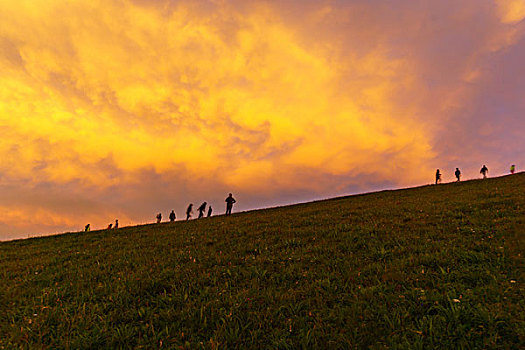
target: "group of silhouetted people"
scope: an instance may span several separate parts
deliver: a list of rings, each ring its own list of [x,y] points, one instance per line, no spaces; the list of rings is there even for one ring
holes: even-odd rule
[[[233,206],[236,202],[231,193],[229,195],[225,200],[226,204],[226,210],[225,215],[231,215],[232,210]],[[204,213],[206,212],[207,202],[203,202],[197,209],[199,213],[198,217],[199,219],[204,217]],[[189,204],[186,211],[186,220],[188,220],[192,217],[193,211],[193,204]],[[484,164],[479,172],[485,180],[489,171],[489,169]],[[442,175],[439,169],[437,169],[435,175],[435,184],[441,183],[442,179]],[[459,168],[456,168],[454,174],[456,178],[456,182],[461,182],[461,172]],[[118,229],[119,225],[118,220],[116,218],[114,226],[111,222],[106,229]],[[169,215],[170,222],[174,222],[177,217],[173,209]],[[213,210],[211,206],[208,206],[207,217],[211,217]],[[156,217],[157,223],[161,223],[162,219],[162,214],[158,213]],[[510,168],[510,173],[514,174],[516,170],[516,165],[512,164]],[[89,223],[87,224],[84,229],[85,232],[89,232],[91,228]]]
[[[198,209],[197,209],[199,213],[198,218],[203,218],[208,206],[208,208],[206,216],[211,218],[213,210],[210,204],[209,207],[207,202],[203,202]],[[226,204],[226,210],[225,215],[231,215],[233,206],[236,202],[231,192],[225,200]],[[186,220],[190,219],[193,213],[193,204],[189,204],[189,205],[186,211]],[[110,223],[107,227],[107,229],[118,229],[119,225],[117,218],[114,225]],[[176,219],[176,215],[173,209],[169,215],[170,222],[174,222]],[[156,216],[156,222],[161,224],[162,218],[162,213],[158,213]],[[84,227],[84,232],[89,232],[91,228],[89,223]]]
[[[212,217],[213,207],[206,202],[203,202],[197,210],[199,214],[198,215],[199,219],[204,217],[206,212],[206,217]],[[232,210],[233,208],[233,204],[237,202],[233,197],[231,193],[225,200],[226,204],[226,215],[231,215]],[[193,211],[193,203],[190,203],[186,210],[186,220],[192,219]],[[169,216],[170,222],[174,222],[176,218],[176,215],[173,209]],[[162,222],[162,214],[158,213],[156,217],[158,223]]]
[[[229,195],[225,200],[226,204],[226,210],[225,215],[231,215],[232,210],[233,206],[236,202],[231,193]],[[203,202],[197,209],[199,213],[198,218],[203,218],[207,206],[207,202]],[[188,220],[192,217],[193,211],[193,204],[189,204],[186,211],[186,220]],[[484,164],[479,172],[485,180],[489,171],[489,169]],[[442,175],[439,169],[437,169],[435,175],[435,184],[441,183],[442,179]],[[461,182],[461,172],[459,168],[456,168],[454,174],[456,178],[456,182]],[[114,226],[111,222],[106,229],[118,229],[119,225],[118,220],[116,218]],[[169,215],[170,222],[174,222],[177,217],[173,209]],[[208,206],[207,217],[211,217],[213,210],[211,206]],[[161,223],[162,219],[162,214],[158,213],[156,217],[157,223]],[[512,164],[510,168],[510,173],[514,174],[516,170],[516,165]],[[89,232],[91,228],[89,223],[85,227],[84,231]]]
[[[226,210],[225,215],[231,215],[232,210],[233,206],[236,202],[231,193],[229,195],[225,200],[226,204]],[[204,213],[206,212],[207,202],[203,202],[197,209],[199,213],[198,217],[199,219],[204,217]],[[193,211],[193,204],[189,204],[186,211],[186,220],[188,220],[192,217]],[[487,178],[489,170],[484,164],[480,170],[480,174],[483,176],[483,179]],[[439,169],[437,169],[435,175],[435,184],[441,183],[442,179],[442,175]],[[461,182],[461,172],[459,168],[456,168],[454,174],[456,178],[456,182]],[[118,219],[116,219],[114,226],[111,222],[107,227],[107,229],[118,229],[119,225]],[[174,222],[176,219],[176,215],[173,209],[169,215],[170,222]],[[211,206],[208,206],[207,217],[211,217],[213,210]],[[161,223],[162,219],[162,214],[158,213],[156,217],[157,223]],[[510,173],[514,174],[516,170],[516,165],[512,164],[510,168]],[[89,232],[91,228],[89,223],[84,227],[84,232]]]
[[[199,214],[198,218],[202,218],[204,216],[204,212],[206,211],[207,202],[203,202],[199,208],[198,209]],[[186,211],[186,220],[188,220],[192,217],[193,213],[193,205],[191,202],[188,207]],[[213,210],[211,206],[209,206],[208,210],[207,217],[211,217],[212,213],[212,209]]]
[[[119,227],[119,223],[117,218],[115,221],[114,227],[112,223],[110,223],[107,228],[108,229],[113,229],[111,228],[118,229]]]
[[[441,183],[442,179],[442,175],[439,169],[436,170],[435,179],[435,184]],[[454,174],[458,182],[460,181],[461,176],[461,172],[458,167],[456,169],[454,173]]]
[[[170,222],[171,222],[175,221],[176,217],[174,210],[173,209],[169,215]],[[157,223],[160,223],[162,219],[162,214],[160,213],[158,213],[156,217],[157,221]]]
[[[119,227],[119,223],[117,218],[114,225],[111,223],[108,225],[106,229],[118,229]],[[91,229],[89,222],[85,227],[84,230],[84,232],[89,232]]]
[[[480,170],[480,173],[483,177],[483,179],[487,178],[487,173],[488,175],[489,169],[484,164]],[[435,184],[441,183],[441,177],[442,175],[439,169],[436,170],[435,179]],[[459,168],[456,168],[454,174],[456,178],[456,182],[460,182],[461,180],[461,172]],[[516,168],[516,167],[513,163],[510,168],[510,173],[514,175]]]

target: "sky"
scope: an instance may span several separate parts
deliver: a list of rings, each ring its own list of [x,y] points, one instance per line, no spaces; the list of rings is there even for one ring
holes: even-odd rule
[[[256,0],[0,0],[0,240],[79,230],[90,222],[92,229],[103,228],[118,218],[121,226],[153,222],[158,211],[166,218],[172,208],[182,220],[188,204],[211,203],[215,214],[223,214],[226,197],[231,191],[237,200],[234,212],[378,190],[424,185],[433,182],[436,168],[441,169],[444,182],[452,181],[455,167],[461,168],[464,178],[478,178],[481,165],[486,164],[491,176],[506,174],[511,164],[525,169],[525,0]]]

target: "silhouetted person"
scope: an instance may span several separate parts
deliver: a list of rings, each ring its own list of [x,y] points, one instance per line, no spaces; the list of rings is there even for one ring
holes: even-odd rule
[[[510,169],[510,173],[513,174],[515,173],[516,166],[514,164],[512,165],[511,165]]]
[[[484,164],[483,166],[480,171],[480,172],[483,176],[484,180],[487,177],[488,169]]]
[[[458,182],[460,181],[461,173],[462,172],[458,169],[460,168],[456,168],[456,169],[455,173],[454,173],[457,179],[457,183]]]
[[[204,212],[206,209],[207,202],[203,202],[199,208],[198,207],[199,214],[198,218],[202,218],[204,216]]]
[[[117,218],[115,221],[114,229],[118,229],[119,227],[119,223]]]
[[[435,179],[435,184],[441,183],[441,174],[439,169],[436,170]]]
[[[108,229],[112,229],[113,225],[114,224],[110,223],[107,228]]]
[[[190,204],[187,209],[186,214],[187,215],[186,220],[189,220],[191,218],[192,214],[192,212],[193,204]]]
[[[212,213],[212,208],[210,205],[208,209],[207,217],[211,217]]]
[[[169,216],[170,222],[174,222],[176,218],[176,216],[174,212],[174,210],[172,210]]]
[[[231,215],[232,207],[233,209],[233,204],[237,202],[236,201],[232,196],[232,194],[231,192],[227,198],[226,198],[225,202],[227,203],[226,208],[226,215]]]
[[[156,217],[157,221],[157,223],[160,223],[162,219],[162,214],[160,213],[158,213]]]
[[[87,224],[85,227],[85,232],[89,232],[90,230],[90,224]]]

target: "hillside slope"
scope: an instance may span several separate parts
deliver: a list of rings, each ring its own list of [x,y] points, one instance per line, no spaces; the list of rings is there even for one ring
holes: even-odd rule
[[[186,348],[367,348],[405,347],[414,348],[518,348],[524,341],[524,283],[525,173],[498,178],[383,192],[198,220],[64,235],[0,243],[0,347],[77,348],[127,347]]]

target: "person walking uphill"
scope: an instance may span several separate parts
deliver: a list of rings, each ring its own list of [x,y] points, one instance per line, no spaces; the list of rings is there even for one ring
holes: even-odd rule
[[[203,217],[204,215],[204,211],[205,213],[207,203],[205,202],[204,201],[198,209],[199,215],[198,217],[199,219]]]
[[[172,210],[169,216],[170,222],[174,222],[176,218],[176,216],[174,212],[174,210]]]
[[[161,223],[162,218],[162,214],[160,213],[158,213],[156,217],[157,221],[157,223]]]
[[[435,180],[435,184],[441,183],[441,174],[439,169],[436,170]]]
[[[461,181],[460,180],[461,174],[461,170],[460,172],[459,168],[456,168],[455,175],[457,179],[457,182]]]
[[[189,220],[191,218],[193,211],[192,213],[193,204],[190,204],[187,209],[186,214],[187,215],[186,220]]]
[[[232,194],[231,192],[227,198],[226,198],[225,202],[227,203],[226,208],[226,215],[231,215],[232,207],[233,209],[233,204],[237,202],[236,201],[232,196]]]
[[[513,174],[515,173],[516,167],[514,164],[512,165],[511,165],[510,169],[510,173]]]
[[[480,171],[481,175],[482,174],[484,179],[487,178],[488,169],[484,164]]]

